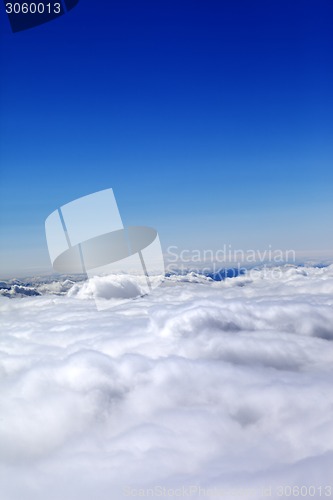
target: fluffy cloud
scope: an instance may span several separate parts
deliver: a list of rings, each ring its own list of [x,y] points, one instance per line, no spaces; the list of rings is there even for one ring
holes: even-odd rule
[[[98,313],[90,295],[99,283],[44,286],[44,295],[13,299],[0,297],[1,320],[0,355],[0,497],[6,500],[91,500],[117,500],[158,486],[168,488],[192,488],[192,498],[237,498],[259,500],[263,486],[272,488],[271,498],[278,498],[278,485],[325,487],[332,483],[333,457],[333,393],[332,389],[333,355],[333,268],[299,268],[289,266],[253,272],[219,283],[197,275],[171,276],[152,294]],[[120,290],[128,290],[127,285],[116,280],[98,288],[116,301]]]

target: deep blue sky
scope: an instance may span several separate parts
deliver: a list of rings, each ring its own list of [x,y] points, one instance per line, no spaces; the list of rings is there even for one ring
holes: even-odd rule
[[[0,204],[1,218],[0,274],[28,274],[50,265],[44,236],[44,220],[55,208],[78,197],[109,187],[113,187],[125,225],[149,225],[158,228],[164,249],[170,244],[184,248],[220,248],[225,242],[239,248],[292,248],[312,255],[333,254],[333,98],[333,4],[331,0],[209,1],[173,1],[81,0],[78,6],[61,18],[33,29],[12,34],[2,4],[0,13],[1,43],[1,190]]]

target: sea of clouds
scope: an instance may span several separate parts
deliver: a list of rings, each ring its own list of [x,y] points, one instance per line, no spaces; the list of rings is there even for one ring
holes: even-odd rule
[[[333,265],[324,268],[288,266],[259,270],[219,282],[195,273],[170,276],[150,295],[119,303],[119,286],[129,298],[133,285],[112,279],[87,283],[67,280],[27,284],[39,293],[10,292],[18,283],[3,284],[4,296],[0,296],[0,497],[4,500],[118,500],[122,498],[237,498],[241,499],[280,498],[280,487],[303,487],[303,498],[327,498],[328,486],[333,486]],[[92,299],[92,290],[114,301],[115,308],[98,312]]]

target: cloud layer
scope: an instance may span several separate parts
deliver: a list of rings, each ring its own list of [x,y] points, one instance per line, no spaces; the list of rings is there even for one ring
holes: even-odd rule
[[[98,313],[86,284],[78,283],[70,291],[51,285],[65,295],[41,295],[12,300],[0,296],[1,324],[0,353],[0,497],[9,500],[92,500],[117,500],[139,492],[139,488],[201,486],[202,492],[192,490],[192,498],[216,498],[211,489],[232,491],[244,489],[237,497],[249,500],[261,498],[261,487],[272,487],[272,498],[278,498],[278,485],[323,486],[331,484],[333,465],[333,266],[321,269],[288,266],[254,272],[218,283],[194,274],[170,277],[153,294]]]

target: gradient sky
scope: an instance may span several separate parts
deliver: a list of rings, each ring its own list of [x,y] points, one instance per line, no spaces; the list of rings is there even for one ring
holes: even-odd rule
[[[185,248],[219,248],[226,243],[243,249],[291,248],[312,257],[333,256],[333,123],[333,3],[329,0],[212,1],[180,0],[175,1],[81,0],[77,7],[59,19],[30,30],[12,34],[2,3],[0,13],[1,45],[1,99],[0,276],[22,276],[51,269],[44,234],[44,220],[54,209],[76,198],[109,187],[113,188],[125,225],[148,225],[158,229],[164,251],[170,244]]]

